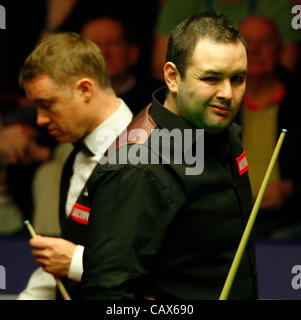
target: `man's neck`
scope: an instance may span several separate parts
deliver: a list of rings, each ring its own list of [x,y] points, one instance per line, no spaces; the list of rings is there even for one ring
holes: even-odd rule
[[[169,92],[167,95],[165,100],[163,104],[164,107],[173,113],[177,115],[179,115],[179,114],[176,107],[175,97]]]
[[[120,100],[113,91],[105,92],[107,91],[100,91],[95,98],[91,107],[91,116],[94,119],[93,124],[90,128],[89,133],[90,133],[98,126],[109,118],[116,112],[120,105]]]

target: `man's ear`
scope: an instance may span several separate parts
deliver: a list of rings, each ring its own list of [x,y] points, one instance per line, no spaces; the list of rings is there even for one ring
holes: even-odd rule
[[[81,78],[76,82],[75,89],[82,98],[83,98],[84,102],[89,102],[91,99],[94,93],[94,82],[89,78]]]
[[[178,89],[178,84],[181,78],[178,70],[176,66],[173,62],[166,62],[163,68],[163,70],[165,82],[168,88],[171,93],[177,93]]]

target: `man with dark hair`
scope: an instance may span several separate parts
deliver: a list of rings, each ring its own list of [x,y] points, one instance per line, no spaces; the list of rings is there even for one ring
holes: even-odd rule
[[[37,106],[37,124],[46,128],[50,135],[54,136],[58,142],[70,142],[74,144],[74,148],[66,162],[62,174],[59,211],[62,234],[60,238],[37,236],[30,240],[36,262],[42,266],[34,272],[26,289],[19,295],[18,299],[55,299],[60,297],[56,293],[56,284],[52,276],[61,277],[72,299],[79,298],[80,282],[83,270],[82,265],[82,259],[90,210],[87,200],[87,193],[85,185],[93,173],[99,159],[110,145],[132,120],[132,113],[123,101],[117,97],[111,86],[109,75],[104,58],[96,44],[84,36],[74,33],[60,33],[48,36],[36,47],[26,60],[20,73],[20,84],[24,87],[27,97]]]
[[[282,0],[278,0],[276,6],[274,0],[266,0],[264,1],[252,0],[165,0],[157,13],[157,18],[154,30],[153,29],[152,66],[153,76],[159,79],[163,79],[162,69],[165,59],[168,40],[171,30],[179,23],[190,16],[204,12],[210,12],[223,13],[229,19],[237,24],[246,18],[252,15],[261,15],[275,22],[280,32],[281,37],[283,40],[283,44],[279,51],[280,61],[280,65],[291,72],[295,72],[299,61],[299,50],[300,34],[299,30],[294,30],[291,26],[293,1]]]
[[[240,144],[240,127],[232,122],[238,111],[245,91],[247,66],[247,48],[237,29],[221,15],[210,14],[195,16],[178,25],[171,36],[164,72],[166,87],[154,92],[152,104],[143,110],[128,127],[128,137],[121,137],[116,144],[101,161],[97,173],[88,185],[92,212],[84,255],[83,294],[84,299],[138,299],[150,297],[157,299],[217,299],[221,292],[252,207],[252,198],[248,175],[248,167],[245,153]],[[255,299],[257,295],[254,243],[251,237],[244,254],[230,295],[231,299]],[[197,156],[193,159],[197,162],[204,156],[204,166],[192,167],[193,154]],[[163,137],[160,144],[153,143],[159,133]],[[162,151],[167,144],[170,154]],[[177,139],[176,131],[182,140]]]

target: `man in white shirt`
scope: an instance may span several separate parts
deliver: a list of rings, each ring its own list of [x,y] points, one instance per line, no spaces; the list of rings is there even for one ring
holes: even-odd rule
[[[20,83],[24,88],[27,96],[37,107],[38,114],[37,119],[38,125],[45,126],[58,142],[72,142],[75,147],[66,163],[62,176],[60,221],[62,229],[62,238],[38,236],[30,240],[36,262],[44,269],[39,268],[33,273],[25,290],[19,295],[17,299],[57,299],[56,284],[53,276],[62,277],[71,297],[75,299],[79,297],[81,276],[83,272],[82,261],[86,229],[90,212],[85,186],[97,163],[107,149],[132,120],[132,113],[123,101],[117,97],[112,88],[104,59],[98,47],[90,40],[80,35],[73,33],[62,33],[52,35],[43,40],[33,51],[26,60],[20,74]]]

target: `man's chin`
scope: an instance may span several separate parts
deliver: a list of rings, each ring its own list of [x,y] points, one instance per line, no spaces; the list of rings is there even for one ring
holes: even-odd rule
[[[58,133],[48,133],[55,138],[57,142],[62,143],[66,143],[70,142],[70,139],[69,139],[63,135]]]
[[[225,121],[221,121],[208,124],[204,127],[205,132],[212,134],[217,133],[219,133],[223,131],[231,125],[232,121],[232,120],[227,121],[224,119]]]
[[[68,135],[65,134],[61,131],[57,129],[48,129],[48,131],[49,135],[53,136],[59,143],[66,143],[73,142],[74,139]]]
[[[213,114],[211,114],[210,117],[195,119],[197,118],[191,119],[186,119],[197,128],[203,129],[208,133],[218,133],[223,131],[228,127],[230,126],[233,121],[233,120],[232,116],[228,116]]]

